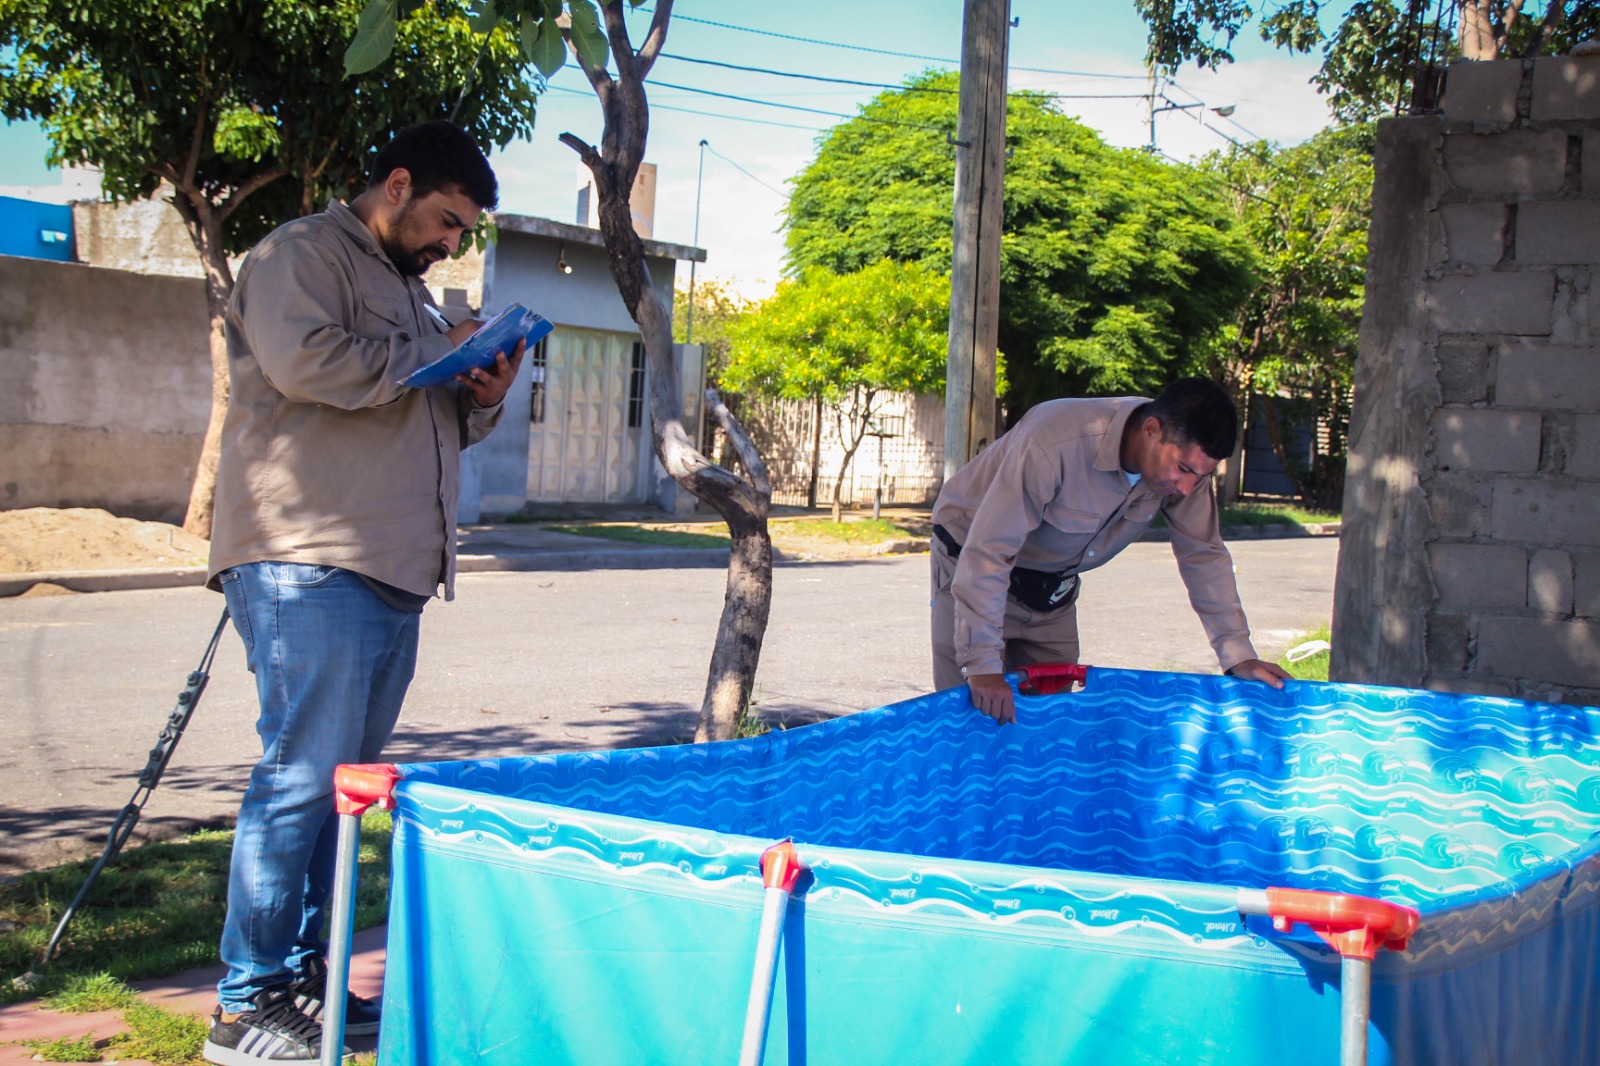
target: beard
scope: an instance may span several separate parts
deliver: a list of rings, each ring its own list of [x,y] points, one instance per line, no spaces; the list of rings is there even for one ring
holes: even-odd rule
[[[391,233],[379,241],[383,251],[403,276],[422,277],[434,262],[448,258],[449,250],[443,243],[427,244],[415,243],[415,238],[408,231],[407,218],[414,206],[414,202],[407,202],[397,217]]]
[[[448,250],[441,245],[407,246],[401,238],[397,237],[382,242],[383,251],[403,276],[421,277],[433,263],[448,257]]]

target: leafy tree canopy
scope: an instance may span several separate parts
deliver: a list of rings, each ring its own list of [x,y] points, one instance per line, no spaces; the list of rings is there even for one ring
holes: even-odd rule
[[[797,278],[782,282],[773,296],[742,314],[729,329],[730,356],[721,381],[739,392],[789,399],[820,398],[835,403],[858,389],[923,393],[942,391],[947,350],[949,275],[919,264],[882,260],[844,276],[814,266]]]
[[[1285,149],[1263,144],[1236,147],[1203,160],[1201,170],[1217,181],[1258,254],[1258,284],[1202,360],[1201,369],[1233,385],[1236,393],[1254,392],[1260,397],[1275,450],[1304,499],[1313,504],[1337,506],[1341,494],[1352,379],[1363,303],[1373,176],[1374,127],[1364,125],[1328,129],[1300,145]],[[1286,395],[1323,428],[1308,466],[1284,447],[1277,409]]]
[[[396,64],[347,80],[337,45],[355,35],[362,0],[98,0],[0,0],[0,46],[16,51],[10,69],[0,70],[0,113],[11,119],[36,118],[51,141],[50,163],[95,165],[104,171],[104,192],[117,201],[148,197],[164,178],[225,215],[224,237],[230,252],[244,249],[276,225],[363,189],[373,147],[403,126],[452,115],[487,149],[531,133],[536,90],[524,73],[528,62],[509,33],[473,37],[466,0],[420,4],[397,26]]]
[[[1231,316],[1251,281],[1251,253],[1221,200],[1185,166],[1169,166],[1140,152],[1112,148],[1040,94],[1016,93],[1009,98],[1002,248],[1000,348],[1008,357],[1010,384],[1005,398],[1013,418],[1034,403],[1056,396],[1152,392],[1174,376],[1188,355]],[[815,160],[796,180],[785,224],[789,270],[799,272],[817,266],[848,274],[880,259],[917,261],[940,273],[950,270],[954,173],[959,79],[953,72],[928,72],[866,104],[859,116],[828,131]]]
[[[1189,61],[1211,69],[1233,60],[1232,50],[1238,34],[1253,22],[1262,39],[1294,53],[1322,52],[1322,67],[1312,80],[1330,96],[1336,115],[1352,121],[1393,112],[1420,52],[1440,62],[1457,57],[1480,59],[1562,53],[1575,43],[1600,35],[1600,7],[1591,0],[1541,0],[1539,11],[1526,0],[1449,0],[1448,4],[1425,3],[1420,0],[1356,0],[1345,5],[1318,0],[1134,0],[1151,33],[1147,61],[1156,67],[1176,68]]]

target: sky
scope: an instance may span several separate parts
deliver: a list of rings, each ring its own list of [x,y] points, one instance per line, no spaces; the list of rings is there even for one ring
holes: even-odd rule
[[[675,5],[664,54],[650,75],[651,128],[645,159],[658,167],[654,238],[707,249],[698,277],[722,279],[748,298],[764,296],[782,276],[783,243],[780,228],[789,183],[815,156],[817,138],[882,89],[734,70],[688,59],[889,86],[928,68],[956,68],[961,49],[963,0],[813,0],[805,4],[759,4],[744,0],[683,0]],[[1128,1],[1011,0],[1016,27],[1011,31],[1009,87],[1070,95],[1058,104],[1116,146],[1145,146],[1150,139],[1143,61],[1146,28]],[[1308,82],[1318,63],[1271,49],[1248,31],[1235,43],[1236,62],[1216,73],[1189,67],[1176,73],[1160,105],[1204,104],[1157,114],[1157,147],[1162,154],[1182,161],[1228,146],[1228,139],[1298,143],[1330,123],[1327,105]],[[568,131],[597,144],[601,129],[600,110],[582,73],[571,63],[553,77],[538,106],[534,135],[491,156],[501,183],[501,211],[575,222],[579,175],[576,155],[556,138]],[[47,141],[36,126],[0,124],[0,187],[51,185],[61,180],[43,164]],[[650,17],[648,4],[628,17],[635,46],[642,39]],[[1227,118],[1208,109],[1233,106]]]

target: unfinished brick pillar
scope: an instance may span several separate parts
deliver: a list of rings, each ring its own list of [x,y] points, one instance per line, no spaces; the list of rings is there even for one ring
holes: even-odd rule
[[[1343,680],[1600,705],[1600,295],[1591,321],[1591,282],[1600,265],[1600,57],[1554,57],[1452,65],[1441,116],[1397,118],[1380,122],[1365,309],[1361,331],[1334,615],[1331,677]]]

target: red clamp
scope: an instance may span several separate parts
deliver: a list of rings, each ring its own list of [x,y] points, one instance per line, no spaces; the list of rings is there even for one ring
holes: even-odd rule
[[[341,764],[335,769],[334,786],[337,812],[342,815],[361,815],[374,805],[383,810],[394,810],[393,788],[402,776],[394,764]]]
[[[1088,666],[1074,663],[1056,664],[1034,664],[1021,667],[1021,672],[1024,676],[1019,686],[1019,691],[1026,695],[1052,695],[1070,689],[1073,684],[1086,685]]]
[[[786,840],[768,848],[762,853],[761,864],[763,875],[763,883],[766,888],[780,888],[787,894],[792,894],[796,883],[804,868],[801,863],[796,849],[790,841]]]
[[[1268,914],[1278,932],[1290,932],[1296,923],[1303,923],[1343,956],[1358,956],[1372,960],[1380,949],[1405,950],[1420,921],[1419,912],[1414,908],[1359,896],[1303,889],[1269,888],[1265,890]]]

